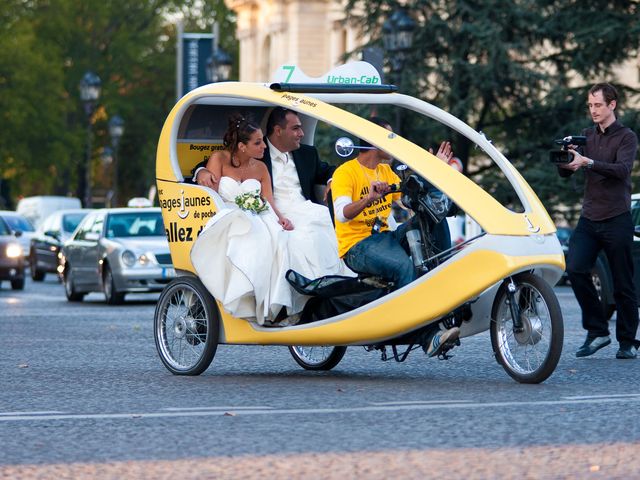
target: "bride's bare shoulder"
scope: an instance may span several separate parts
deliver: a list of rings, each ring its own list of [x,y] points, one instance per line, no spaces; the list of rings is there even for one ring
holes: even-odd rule
[[[230,153],[226,150],[213,151],[207,162],[207,168],[212,171],[230,163]]]

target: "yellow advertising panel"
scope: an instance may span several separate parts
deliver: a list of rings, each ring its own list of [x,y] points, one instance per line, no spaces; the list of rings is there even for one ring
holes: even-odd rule
[[[165,229],[170,248],[173,264],[176,269],[195,272],[191,263],[190,254],[193,243],[201,232],[208,221],[215,215],[219,208],[216,204],[215,194],[210,189],[196,185],[159,180],[157,181],[159,203],[162,208],[162,212]]]

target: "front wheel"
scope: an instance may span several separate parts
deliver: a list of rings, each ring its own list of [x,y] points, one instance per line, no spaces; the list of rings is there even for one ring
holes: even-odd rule
[[[302,367],[307,370],[323,370],[327,371],[337,366],[345,354],[347,347],[342,346],[332,347],[310,346],[289,346],[289,351],[296,362]]]
[[[155,310],[154,327],[155,341],[158,353],[165,367],[175,375],[199,375],[207,369],[214,357],[219,340],[220,318],[214,299],[198,278],[184,276],[173,279],[162,291]]]
[[[25,285],[25,281],[24,277],[19,279],[15,279],[11,280],[11,288],[14,290],[23,290]]]
[[[513,277],[516,289],[512,297],[517,303],[523,328],[522,332],[514,332],[507,288],[509,281],[505,281],[498,291],[493,306],[490,330],[492,345],[495,357],[509,375],[520,383],[540,383],[547,379],[555,370],[561,355],[564,334],[563,319],[559,303],[552,289],[544,279],[531,273],[525,273]]]
[[[106,303],[110,305],[118,305],[124,302],[125,293],[117,291],[111,268],[107,264],[103,274],[103,291],[105,298]]]

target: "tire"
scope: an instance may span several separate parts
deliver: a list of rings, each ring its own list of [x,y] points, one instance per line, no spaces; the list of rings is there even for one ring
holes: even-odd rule
[[[67,299],[70,302],[79,302],[83,300],[85,293],[77,291],[74,284],[73,279],[73,275],[71,267],[67,265],[64,271],[63,282]]]
[[[607,299],[612,297],[610,293],[611,289],[609,279],[600,261],[598,260],[591,272],[591,278],[602,306],[604,317],[607,321],[611,318],[616,309],[615,304],[608,303]]]
[[[175,375],[199,375],[207,369],[214,358],[219,340],[220,316],[214,299],[198,278],[183,276],[172,280],[163,290],[156,306],[154,321],[154,334],[157,351],[165,367]]]
[[[341,346],[334,347],[314,346],[289,346],[289,351],[296,362],[302,367],[307,370],[313,370],[318,371],[322,370],[327,371],[337,366],[342,359],[346,352],[347,347]]]
[[[24,276],[23,278],[11,280],[11,288],[14,290],[23,290],[25,285],[25,281]]]
[[[525,273],[514,277],[516,288],[515,296],[521,309],[524,332],[517,334],[513,332],[513,326],[507,293],[507,279],[499,288],[493,305],[490,329],[493,351],[497,361],[513,379],[521,383],[537,384],[547,379],[554,371],[560,358],[563,344],[564,330],[562,314],[557,298],[552,288],[542,278],[531,273]]]
[[[30,274],[33,281],[39,282],[44,280],[46,274],[47,273],[37,269],[37,261],[35,252],[32,252],[30,256]]]
[[[105,265],[103,275],[103,292],[105,296],[105,300],[107,304],[112,305],[119,305],[123,303],[125,294],[124,292],[117,292],[111,269],[109,265]]]

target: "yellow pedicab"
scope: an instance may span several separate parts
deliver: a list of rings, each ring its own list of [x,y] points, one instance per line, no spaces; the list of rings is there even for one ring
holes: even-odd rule
[[[563,342],[563,322],[560,307],[552,288],[564,271],[564,258],[554,225],[535,193],[505,157],[482,135],[457,118],[424,101],[394,92],[393,86],[376,85],[261,84],[231,82],[206,85],[187,94],[174,107],[165,122],[158,144],[156,173],[159,199],[177,277],[166,286],[156,306],[154,328],[157,351],[166,368],[176,375],[199,375],[209,367],[219,344],[288,346],[296,362],[308,370],[329,370],[337,365],[350,345],[381,352],[383,359],[404,360],[410,351],[420,346],[425,332],[436,324],[460,327],[461,351],[466,337],[490,330],[493,353],[506,372],[519,383],[540,383],[552,374],[559,360]],[[275,328],[261,326],[227,314],[201,283],[190,260],[191,247],[205,224],[225,204],[214,190],[184,181],[194,166],[221,147],[221,138],[231,111],[246,110],[263,123],[275,105],[297,111],[303,123],[306,142],[313,143],[318,122],[334,127],[348,135],[360,138],[389,154],[414,172],[402,181],[403,202],[427,215],[425,179],[440,190],[481,227],[478,235],[437,256],[425,246],[419,277],[414,282],[355,309],[306,324]],[[521,204],[520,212],[505,207],[475,183],[412,142],[339,107],[343,105],[392,105],[412,111],[442,124],[469,140],[501,170]],[[353,147],[348,139],[340,139],[335,146],[339,154],[348,155]]]

